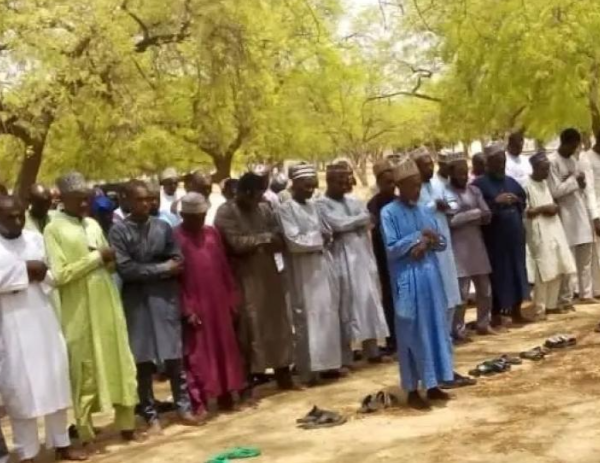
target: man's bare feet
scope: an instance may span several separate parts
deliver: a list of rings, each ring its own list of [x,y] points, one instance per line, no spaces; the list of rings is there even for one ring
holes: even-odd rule
[[[55,449],[55,457],[56,461],[85,461],[89,459],[89,455],[85,452],[76,450],[70,446],[69,447],[59,448]]]

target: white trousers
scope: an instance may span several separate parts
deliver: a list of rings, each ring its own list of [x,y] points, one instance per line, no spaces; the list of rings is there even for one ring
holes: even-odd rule
[[[579,299],[589,299],[593,298],[592,267],[593,243],[583,244],[571,247],[571,251],[574,257],[576,263],[579,294]],[[559,306],[569,305],[573,303],[573,290],[571,284],[571,275],[563,277],[559,300]]]
[[[17,419],[11,418],[11,424],[13,431],[13,438],[16,452],[20,460],[34,459],[40,451],[40,445],[38,432],[37,419]],[[67,410],[62,410],[44,417],[45,421],[46,443],[47,448],[62,448],[70,446],[70,441],[68,433],[68,427]]]
[[[544,315],[547,309],[553,310],[557,308],[558,302],[558,298],[561,288],[563,277],[559,277],[549,282],[542,282],[539,272],[537,272],[533,298],[535,311],[535,315],[538,316]]]

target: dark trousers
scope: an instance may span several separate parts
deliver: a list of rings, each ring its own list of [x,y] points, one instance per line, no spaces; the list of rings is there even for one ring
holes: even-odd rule
[[[156,371],[156,365],[152,362],[137,363],[137,372],[139,404],[139,412],[148,423],[152,422],[158,418],[158,413],[153,392],[153,376]],[[191,405],[183,363],[181,359],[164,360],[164,373],[169,379],[174,402],[177,409],[178,413],[183,414],[191,411]]]

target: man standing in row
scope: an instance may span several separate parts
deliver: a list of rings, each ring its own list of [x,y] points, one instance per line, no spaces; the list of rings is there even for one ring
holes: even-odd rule
[[[91,414],[114,408],[116,424],[124,440],[136,439],[134,431],[135,421],[134,408],[137,402],[135,367],[128,340],[126,323],[120,297],[109,271],[114,268],[115,254],[108,244],[98,223],[86,217],[89,211],[90,192],[82,175],[74,172],[61,177],[57,182],[64,206],[64,211],[58,213],[46,228],[44,234],[50,269],[58,289],[60,297],[60,319],[68,347],[70,372],[75,417],[80,438],[84,442],[91,442],[95,436]]]
[[[290,168],[289,173],[292,183],[292,198],[281,205],[278,209],[278,214],[286,244],[284,255],[289,279],[289,286],[295,333],[296,357],[295,364],[299,371],[302,382],[310,386],[319,383],[318,373],[330,370],[337,370],[342,366],[340,328],[339,301],[330,284],[328,262],[323,250],[331,237],[321,221],[315,203],[310,199],[318,185],[316,169],[311,165],[301,164]]]
[[[559,207],[560,216],[564,227],[568,242],[574,257],[577,270],[580,303],[598,303],[594,298],[592,275],[592,264],[594,233],[600,234],[600,217],[595,207],[593,187],[589,185],[583,168],[576,156],[581,143],[581,135],[576,129],[566,129],[560,135],[560,145],[557,151],[549,156],[550,164],[550,175],[548,179],[548,184],[553,197]],[[572,308],[574,295],[570,276],[563,280],[559,301],[560,305],[567,308]],[[593,183],[593,177],[588,180]]]
[[[463,335],[452,330],[455,309],[461,305],[461,300],[456,267],[451,241],[448,217],[454,214],[457,209],[457,200],[445,185],[445,179],[434,178],[434,164],[432,156],[426,150],[422,149],[412,155],[421,174],[422,185],[419,200],[419,204],[429,209],[434,215],[440,232],[448,245],[441,251],[436,256],[440,263],[441,270],[448,311],[448,320],[449,330],[456,342],[462,342],[467,339]]]
[[[430,400],[448,400],[449,396],[438,387],[443,383],[454,381],[452,350],[447,325],[447,304],[441,276],[441,269],[436,254],[448,246],[445,238],[438,229],[437,222],[430,209],[420,204],[419,199],[421,191],[421,173],[412,159],[405,159],[396,166],[396,178],[400,192],[400,199],[391,203],[382,210],[382,228],[389,261],[396,314],[396,329],[402,388],[408,392],[408,404],[415,409],[428,409]],[[418,392],[419,382],[427,390],[427,400],[422,399]]]
[[[477,316],[476,326],[478,334],[483,335],[496,334],[490,327],[492,302],[490,277],[491,269],[482,233],[481,226],[488,223],[491,219],[491,213],[488,206],[484,200],[481,191],[475,186],[468,183],[469,174],[466,156],[461,153],[455,155],[451,164],[450,177],[450,188],[457,200],[457,212],[450,218],[451,235],[459,282],[462,304],[456,311],[454,319],[454,331],[464,336],[465,330],[465,313],[471,282],[474,286],[476,294]]]
[[[368,234],[371,224],[371,217],[365,206],[357,200],[347,197],[351,180],[347,166],[334,164],[327,168],[327,188],[325,196],[316,201],[321,218],[333,233],[333,242],[331,250],[340,285],[340,306],[342,323],[343,363],[346,367],[352,364],[352,352],[351,347],[353,343],[362,343],[365,357],[372,363],[378,363],[382,360],[377,343],[378,339],[386,338],[389,334],[383,311],[378,285],[377,270]]]
[[[131,348],[136,363],[140,412],[154,434],[162,432],[154,398],[152,381],[157,365],[164,365],[164,371],[170,382],[174,401],[181,420],[187,424],[197,424],[191,413],[191,406],[182,361],[181,318],[178,277],[183,269],[183,258],[173,236],[173,231],[169,224],[150,215],[151,196],[146,184],[141,181],[131,181],[127,188],[127,199],[131,209],[130,214],[121,222],[114,225],[110,232],[110,241],[116,252],[116,263],[118,272],[123,282],[122,296]]]
[[[526,222],[527,240],[536,269],[534,295],[535,314],[537,319],[545,319],[547,312],[557,310],[558,298],[562,281],[576,272],[575,264],[567,240],[564,229],[559,216],[559,208],[554,202],[547,181],[550,171],[550,162],[544,152],[532,156],[530,160],[533,170],[530,180],[526,185],[528,207],[526,211]]]
[[[239,303],[239,292],[227,259],[224,246],[219,233],[214,227],[205,225],[205,220],[209,207],[208,200],[201,194],[192,192],[185,195],[181,201],[182,225],[175,230],[175,237],[181,248],[184,258],[184,270],[181,277],[181,293],[182,313],[184,320],[184,358],[191,399],[196,413],[211,412],[216,410],[219,399],[228,400],[234,404],[238,402],[245,385],[242,360],[237,341],[234,327]]]
[[[378,193],[368,202],[367,207],[370,213],[374,227],[371,233],[373,251],[376,260],[381,288],[382,296],[382,303],[390,335],[387,341],[387,348],[392,354],[396,349],[394,313],[394,308],[388,264],[385,246],[381,232],[381,212],[385,206],[397,199],[393,165],[389,158],[374,164],[373,171],[377,183]]]
[[[278,385],[281,389],[290,389],[294,387],[290,369],[292,363],[293,353],[292,329],[286,304],[282,277],[277,271],[274,254],[283,250],[283,242],[280,229],[273,211],[269,205],[263,202],[264,184],[262,177],[253,173],[246,173],[240,178],[235,199],[224,204],[218,210],[215,225],[224,238],[242,293],[243,300],[239,317],[239,334],[241,349],[248,375],[264,373],[268,369],[273,368]]]
[[[81,461],[87,458],[71,449],[68,432],[67,411],[71,404],[71,394],[68,373],[69,369],[66,344],[49,296],[53,277],[47,272],[43,239],[37,231],[23,230],[25,222],[25,210],[14,197],[4,196],[0,199],[0,343],[2,347],[0,354],[2,369],[0,376],[0,394],[3,398],[12,426],[17,453],[21,462],[33,462],[40,449],[37,418],[44,418],[46,431],[46,443],[49,448],[56,448],[56,460]]]
[[[532,170],[531,164],[529,162],[522,154],[524,145],[524,138],[523,133],[519,131],[520,132],[514,132],[509,135],[506,150],[506,175],[515,179],[523,189],[529,180]]]
[[[523,218],[526,202],[526,194],[518,182],[505,174],[506,156],[502,145],[493,145],[485,149],[486,159],[486,174],[473,181],[473,185],[479,188],[492,214],[491,222],[483,227],[483,234],[492,271],[491,275],[492,291],[492,325],[500,327],[502,323],[502,316],[512,317],[513,323],[523,323],[528,321],[521,315],[521,303],[528,298],[529,292],[526,267],[525,233]]]

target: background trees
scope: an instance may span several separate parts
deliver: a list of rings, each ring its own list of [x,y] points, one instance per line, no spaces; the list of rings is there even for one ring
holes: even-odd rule
[[[545,141],[567,124],[591,133],[600,134],[600,116],[598,96],[600,5],[562,0],[502,0],[372,0],[372,6],[357,13],[349,8],[351,0],[92,0],[84,3],[67,0],[1,0],[0,5],[0,179],[23,191],[37,178],[51,182],[60,171],[78,168],[94,179],[116,179],[155,171],[171,164],[185,170],[203,166],[219,179],[255,160],[301,159],[326,160],[342,155],[351,159],[364,181],[368,162],[390,149],[407,149],[424,143],[438,148],[485,137],[501,136],[512,128],[526,128],[528,135]]]

